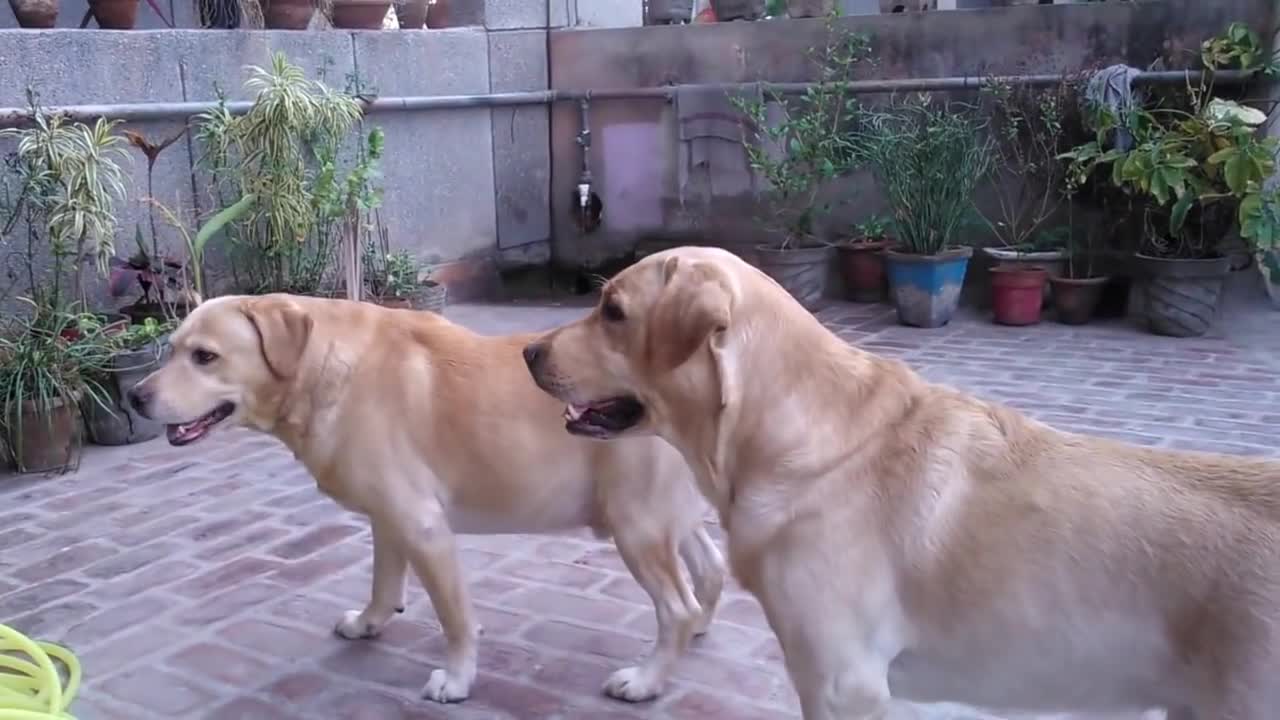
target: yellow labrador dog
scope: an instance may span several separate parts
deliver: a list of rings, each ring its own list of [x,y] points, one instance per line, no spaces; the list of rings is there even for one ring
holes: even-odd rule
[[[371,598],[364,610],[347,612],[336,624],[336,634],[349,639],[374,637],[402,606],[406,568],[411,567],[430,596],[448,642],[447,667],[432,671],[423,695],[440,703],[466,699],[475,676],[478,628],[456,556],[454,533],[545,532],[587,526],[603,537],[612,534],[626,564],[657,606],[658,638],[652,654],[638,666],[619,670],[606,681],[607,694],[637,702],[657,696],[692,635],[706,631],[723,585],[723,560],[701,523],[705,506],[680,455],[658,438],[637,438],[616,445],[572,437],[561,430],[561,405],[540,391],[529,377],[520,353],[531,337],[484,337],[431,314],[339,300],[273,295],[260,297],[220,297],[198,306],[173,334],[171,358],[132,391],[130,401],[143,415],[168,424],[168,440],[176,446],[191,443],[226,425],[246,426],[278,437],[305,464],[323,493],[371,520],[375,559]],[[684,580],[678,555],[689,570],[693,588]]]
[[[904,364],[852,348],[830,332],[767,276],[725,251],[681,247],[647,257],[609,281],[594,313],[542,337],[524,353],[539,386],[568,405],[569,431],[597,437],[661,435],[681,450],[727,529],[729,566],[761,603],[778,638],[806,720],[862,720],[897,716],[892,699],[959,702],[995,710],[1102,712],[1166,708],[1175,720],[1275,720],[1280,710],[1280,462],[1153,449],[1058,431],[1009,409],[921,379]]]

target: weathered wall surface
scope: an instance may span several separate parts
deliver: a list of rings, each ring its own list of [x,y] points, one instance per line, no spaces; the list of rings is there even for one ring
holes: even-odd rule
[[[870,35],[878,63],[863,70],[864,78],[921,78],[1001,72],[1055,72],[1123,62],[1145,68],[1159,53],[1195,52],[1200,41],[1237,19],[1256,27],[1270,27],[1272,0],[1165,0],[1157,2],[1072,4],[847,17],[840,26]],[[552,112],[553,225],[558,263],[590,266],[630,252],[638,237],[659,234],[679,238],[692,231],[723,244],[752,244],[763,239],[751,183],[729,149],[706,150],[701,165],[690,165],[688,142],[679,140],[680,97],[674,104],[659,100],[596,101],[592,105],[592,170],[604,207],[602,227],[589,235],[579,235],[572,220],[571,202],[581,163],[575,138],[580,125],[575,107],[559,105]],[[774,20],[706,25],[595,30],[559,30],[551,33],[551,84],[555,89],[580,90],[694,83],[810,80],[803,54],[823,37],[823,20]],[[838,198],[851,201],[845,219],[880,210],[881,202],[867,178],[854,178],[832,189]],[[699,99],[700,110],[707,110],[705,97]]]

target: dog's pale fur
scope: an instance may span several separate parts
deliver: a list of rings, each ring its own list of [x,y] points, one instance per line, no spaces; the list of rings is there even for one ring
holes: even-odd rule
[[[705,507],[679,454],[658,438],[636,438],[621,444],[592,442],[565,433],[561,405],[534,386],[520,356],[529,337],[482,337],[431,313],[387,309],[366,303],[275,295],[257,298],[223,297],[201,304],[173,334],[171,359],[135,389],[134,400],[149,416],[168,423],[186,423],[229,401],[236,408],[223,425],[239,424],[271,434],[283,441],[312,473],[321,492],[371,520],[374,545],[372,596],[366,609],[345,613],[335,631],[346,639],[373,637],[402,606],[406,567],[411,567],[427,590],[448,640],[447,666],[432,672],[423,694],[439,702],[466,699],[475,675],[478,628],[456,557],[454,533],[542,532],[588,526],[602,536],[612,534],[626,564],[656,604],[659,631],[654,653],[638,666],[617,671],[605,684],[608,694],[635,702],[657,695],[692,635],[706,631],[724,580],[723,560],[701,523]],[[690,571],[692,590],[682,576],[678,554]]]
[[[608,282],[597,311],[540,339],[532,369],[543,389],[574,405],[630,393],[648,409],[633,434],[657,433],[681,449],[728,531],[730,568],[761,603],[778,638],[807,720],[891,718],[892,698],[954,701],[998,710],[1086,712],[1164,707],[1179,720],[1270,720],[1280,712],[1280,462],[1147,448],[1059,431],[1010,409],[924,380],[902,363],[852,348],[827,330],[771,279],[727,252],[682,247],[648,257]]]

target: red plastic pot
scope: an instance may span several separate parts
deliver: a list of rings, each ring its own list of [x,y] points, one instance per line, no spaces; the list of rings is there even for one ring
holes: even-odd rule
[[[1036,324],[1041,321],[1041,310],[1045,286],[1048,279],[1048,272],[1045,268],[1021,265],[999,265],[991,269],[991,275],[994,321],[999,324],[1017,326]]]

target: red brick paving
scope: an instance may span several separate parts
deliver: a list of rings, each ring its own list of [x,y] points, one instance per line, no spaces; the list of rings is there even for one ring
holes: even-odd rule
[[[635,707],[604,698],[598,690],[610,671],[644,652],[653,635],[651,608],[610,547],[586,535],[465,537],[461,543],[474,599],[486,627],[472,699],[446,708],[419,699],[416,694],[444,650],[433,612],[422,591],[411,583],[409,608],[377,641],[352,643],[330,634],[342,610],[360,607],[367,595],[372,553],[366,524],[320,496],[289,454],[271,439],[234,430],[189,449],[170,448],[161,441],[130,448],[90,448],[78,472],[53,479],[0,476],[0,618],[43,639],[66,642],[82,657],[86,682],[76,709],[81,720],[348,718],[679,720],[795,718],[797,704],[779,663],[780,653],[754,601],[732,585],[709,635],[697,642],[662,699]],[[885,307],[835,304],[819,314],[839,334],[873,351],[902,358],[927,376],[1005,402],[1065,429],[1105,434],[1154,445],[1271,455],[1280,405],[1273,313],[1251,305],[1212,337],[1188,340],[1159,339],[1123,323],[1003,329],[970,314],[937,331],[899,328]],[[484,331],[498,321],[543,329],[566,319],[577,311],[468,307],[451,311]]]

